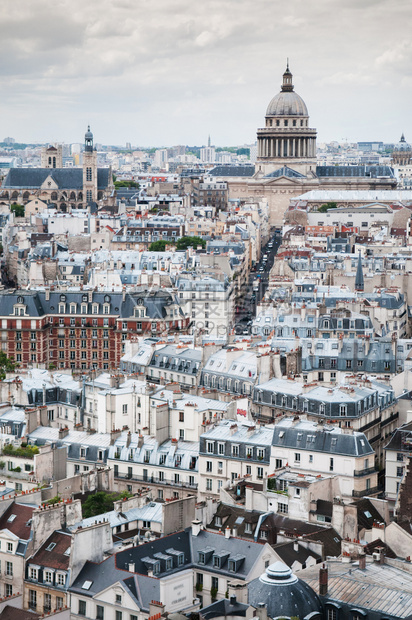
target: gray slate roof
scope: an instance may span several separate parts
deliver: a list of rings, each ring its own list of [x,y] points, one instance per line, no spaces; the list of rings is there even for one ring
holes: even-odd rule
[[[59,189],[76,190],[83,190],[83,168],[64,168],[60,169],[40,168],[10,168],[2,186],[3,189],[39,189],[49,175],[51,176],[58,186]],[[107,168],[98,168],[98,172],[97,185],[98,189],[106,189],[110,182],[110,170]]]

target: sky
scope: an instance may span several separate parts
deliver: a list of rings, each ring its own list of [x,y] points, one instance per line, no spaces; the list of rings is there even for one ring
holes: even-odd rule
[[[412,38],[410,34],[412,4],[411,0],[0,0],[0,140],[9,135],[20,142],[81,142],[89,123],[97,143],[123,145],[127,142],[137,146],[205,145],[209,135],[216,146],[239,145],[255,142],[257,127],[263,127],[266,107],[279,90],[288,57],[296,91],[305,101],[309,111],[311,127],[318,128],[318,142],[378,140],[396,143],[402,133],[412,142],[410,103],[412,96]]]

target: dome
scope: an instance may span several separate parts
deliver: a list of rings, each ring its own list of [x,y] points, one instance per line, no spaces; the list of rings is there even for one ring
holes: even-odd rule
[[[315,613],[321,613],[322,609],[321,603],[317,595],[308,584],[297,578],[289,567],[282,562],[278,561],[268,567],[263,575],[249,583],[248,591],[249,604],[256,608],[263,604],[266,607],[269,618],[285,617],[289,618],[294,617],[304,618],[310,614]]]
[[[90,130],[90,126],[88,126],[88,129],[86,133],[85,134],[85,140],[90,139],[88,140],[92,139],[91,140],[93,139],[93,135],[91,131]]]
[[[289,92],[284,92],[282,91],[273,98],[269,104],[266,112],[266,116],[288,116],[286,117],[292,116],[307,117],[308,113],[306,105],[301,97],[293,91]]]
[[[269,104],[266,112],[266,116],[292,116],[307,117],[308,113],[306,105],[300,96],[294,92],[294,87],[292,81],[292,75],[287,64],[286,72],[283,75],[283,81],[281,91],[273,98]]]

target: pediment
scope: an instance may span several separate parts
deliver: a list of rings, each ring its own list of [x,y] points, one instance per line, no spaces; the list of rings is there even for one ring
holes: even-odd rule
[[[44,181],[41,186],[41,189],[48,190],[55,190],[59,189],[58,185],[51,175],[48,175]]]
[[[262,178],[260,182],[266,186],[286,185],[284,184],[291,185],[301,186],[309,181],[306,177],[292,177],[284,175],[280,176],[271,178]]]

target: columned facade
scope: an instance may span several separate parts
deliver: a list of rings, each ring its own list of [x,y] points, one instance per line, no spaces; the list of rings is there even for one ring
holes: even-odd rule
[[[316,168],[316,130],[309,128],[309,118],[306,106],[301,97],[294,92],[294,87],[292,83],[292,75],[288,66],[283,76],[283,82],[281,92],[272,99],[266,111],[265,127],[257,130],[258,154],[256,168],[257,176],[264,176],[284,166],[288,166],[305,175]]]

